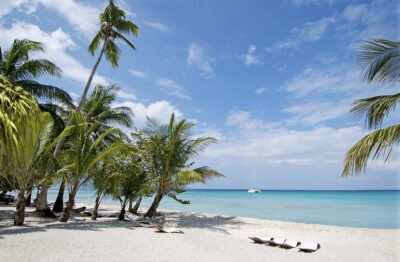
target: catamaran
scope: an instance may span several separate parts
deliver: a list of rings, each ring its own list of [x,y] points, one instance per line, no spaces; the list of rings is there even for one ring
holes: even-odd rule
[[[253,172],[253,188],[249,189],[248,192],[249,193],[259,193],[262,191],[258,189],[257,189],[255,185],[255,176]]]

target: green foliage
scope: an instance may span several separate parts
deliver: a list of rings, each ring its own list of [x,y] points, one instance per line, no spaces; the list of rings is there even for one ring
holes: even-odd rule
[[[396,41],[392,41],[383,39],[377,39],[375,40],[366,42],[366,44],[362,46],[360,54],[358,58],[359,63],[362,71],[362,76],[365,81],[370,82],[378,82],[380,83],[385,82],[398,83],[400,79],[400,70],[399,66],[400,58],[400,42]]]
[[[71,121],[71,126],[66,127],[53,143],[53,147],[62,139],[66,138],[64,148],[59,157],[63,166],[57,173],[62,174],[69,187],[70,192],[76,192],[80,186],[93,176],[93,171],[99,163],[106,160],[108,157],[121,151],[129,150],[129,146],[125,143],[118,141],[106,146],[104,142],[108,136],[119,132],[119,130],[114,128],[110,128],[96,137],[96,138],[93,137],[94,131],[98,128],[99,123],[90,124],[86,122],[82,115],[74,111],[73,110]]]
[[[61,69],[47,59],[31,59],[31,56],[44,51],[43,46],[40,42],[37,42],[26,39],[18,40],[20,39],[15,39],[13,43],[9,49],[5,51],[0,62],[0,74],[7,77],[21,87],[39,99],[43,99],[52,102],[60,102],[66,105],[70,106],[72,105],[71,98],[67,92],[55,86],[41,84],[34,80],[34,79],[45,76],[50,76],[61,77]]]
[[[386,82],[393,83],[398,83],[400,79],[400,42],[390,41],[391,40],[378,39],[366,43],[361,49],[359,57],[359,61],[364,81],[382,83]],[[347,152],[344,167],[342,174],[343,177],[365,171],[370,158],[374,160],[382,156],[387,161],[394,147],[398,145],[400,141],[400,125],[393,125],[388,127],[377,130],[365,136],[359,141]],[[358,100],[354,102],[351,111],[357,118],[365,117],[365,122],[368,128],[378,128],[382,126],[384,120],[396,107],[400,100],[400,92],[393,95],[377,96]]]
[[[192,169],[190,168],[193,164],[188,161],[194,158],[208,145],[216,142],[216,139],[209,137],[203,137],[193,138],[191,135],[191,130],[194,126],[194,124],[183,119],[177,122],[172,114],[169,125],[160,125],[149,119],[149,126],[142,134],[146,142],[142,143],[143,152],[142,156],[147,164],[147,169],[155,186],[157,194],[169,196],[181,203],[188,203],[177,198],[176,195],[184,191],[186,186],[190,184],[199,182],[204,183],[209,179],[216,177],[222,177],[223,175],[208,167]]]
[[[89,51],[93,56],[102,43],[104,50],[107,59],[113,67],[117,67],[120,56],[120,50],[116,44],[115,45],[115,40],[119,40],[124,42],[130,47],[135,50],[135,45],[126,37],[132,35],[137,37],[139,33],[139,29],[137,25],[130,21],[126,19],[126,14],[124,10],[117,6],[113,0],[109,0],[109,3],[99,17],[101,26],[100,30],[96,34],[89,46]]]
[[[9,185],[22,191],[24,191],[31,187],[41,179],[43,175],[43,169],[49,165],[48,158],[50,154],[48,148],[49,143],[53,126],[53,122],[50,114],[41,112],[35,99],[28,93],[13,83],[3,76],[0,76],[0,175],[6,180]]]

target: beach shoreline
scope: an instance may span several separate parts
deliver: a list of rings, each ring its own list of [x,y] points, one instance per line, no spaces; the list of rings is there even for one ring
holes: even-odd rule
[[[59,260],[78,261],[107,261],[115,258],[124,259],[134,258],[143,261],[245,261],[251,259],[257,261],[354,261],[355,257],[360,261],[397,261],[400,257],[400,229],[382,229],[358,228],[277,221],[244,217],[224,216],[204,213],[180,212],[168,210],[161,211],[165,218],[165,226],[176,227],[183,230],[185,234],[156,234],[154,229],[135,227],[134,223],[127,221],[119,221],[114,218],[101,218],[97,221],[91,221],[89,216],[77,214],[66,224],[60,223],[56,220],[43,219],[27,215],[25,227],[13,227],[11,218],[14,211],[13,207],[0,206],[0,261],[55,261]],[[250,236],[285,238],[294,240],[319,242],[322,247],[314,253],[301,253],[296,249],[288,250],[251,243]],[[103,209],[118,210],[118,206],[112,205],[104,205]],[[28,208],[28,214],[34,209]],[[24,253],[18,247],[23,246]]]

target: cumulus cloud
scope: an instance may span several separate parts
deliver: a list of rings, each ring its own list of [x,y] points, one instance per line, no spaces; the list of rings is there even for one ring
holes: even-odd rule
[[[13,23],[10,27],[5,27],[0,25],[0,40],[4,46],[9,46],[15,38],[20,39],[26,38],[41,42],[45,45],[45,52],[44,57],[50,60],[63,69],[63,77],[85,84],[90,73],[90,70],[84,66],[72,56],[68,52],[73,50],[77,47],[71,37],[60,28],[51,32],[46,32],[42,30],[36,25],[31,24],[19,21]],[[96,74],[94,78],[94,83],[104,84],[108,84],[107,79],[103,76]]]
[[[194,67],[201,72],[204,77],[208,78],[212,78],[214,75],[213,76],[214,71],[211,65],[212,58],[206,56],[204,50],[204,48],[199,45],[195,43],[190,43],[188,49],[187,64]]]
[[[90,4],[86,4],[81,1],[71,0],[53,1],[55,0],[36,0],[41,4],[48,8],[57,12],[61,16],[66,18],[69,23],[79,32],[89,38],[93,37],[95,32],[99,29],[99,25],[98,16],[100,12],[100,8],[96,7],[96,5]]]
[[[191,97],[185,94],[185,88],[178,84],[173,80],[169,79],[158,79],[155,84],[163,89],[163,91],[164,91],[169,94],[175,96],[179,98],[191,100]]]
[[[130,108],[135,115],[134,120],[135,127],[142,128],[147,124],[147,117],[148,117],[162,124],[167,124],[169,121],[171,115],[173,112],[178,119],[183,117],[183,113],[168,101],[162,100],[146,104],[142,103],[133,101],[127,101],[120,103],[116,104],[116,106],[125,106]]]

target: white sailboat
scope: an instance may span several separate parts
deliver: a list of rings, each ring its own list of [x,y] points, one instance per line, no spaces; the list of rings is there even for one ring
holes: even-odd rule
[[[262,191],[258,189],[257,189],[255,185],[255,176],[253,172],[253,188],[249,189],[248,192],[249,193],[259,193]]]

